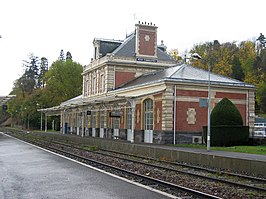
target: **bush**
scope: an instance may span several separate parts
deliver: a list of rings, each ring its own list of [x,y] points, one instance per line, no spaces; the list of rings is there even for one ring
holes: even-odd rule
[[[240,126],[234,125],[232,126],[211,126],[211,130],[210,128],[211,134],[211,141],[210,145],[213,146],[228,146],[245,145],[248,143],[249,135],[249,127],[247,126]],[[205,125],[203,128],[203,136],[206,144],[206,140],[207,128]]]
[[[243,122],[242,117],[240,113],[236,107],[229,99],[225,98],[223,98],[214,108],[211,114],[211,126],[224,125],[243,125]]]
[[[243,126],[243,122],[242,117],[240,113],[236,107],[229,99],[225,98],[223,98],[214,108],[211,114],[211,146],[227,146],[247,144],[248,143],[249,131],[249,127]],[[203,126],[203,135],[206,143],[206,137],[207,128]]]

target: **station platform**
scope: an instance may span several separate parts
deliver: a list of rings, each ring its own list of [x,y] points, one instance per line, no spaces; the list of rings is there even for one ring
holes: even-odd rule
[[[136,183],[132,183],[122,179],[82,164],[62,157],[10,137],[0,133],[0,182],[0,198],[5,199],[15,198],[24,199],[49,198],[64,199],[92,199],[96,198],[107,199],[124,199],[143,198],[147,199],[151,198],[156,199],[169,198],[170,196],[152,190]]]

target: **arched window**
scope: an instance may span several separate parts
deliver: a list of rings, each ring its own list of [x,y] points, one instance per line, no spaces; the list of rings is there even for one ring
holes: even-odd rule
[[[153,130],[153,101],[150,99],[146,99],[144,102],[144,130]]]

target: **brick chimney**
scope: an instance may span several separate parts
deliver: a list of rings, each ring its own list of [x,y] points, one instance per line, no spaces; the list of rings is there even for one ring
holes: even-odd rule
[[[151,23],[141,22],[139,20],[139,23],[135,25],[136,29],[136,41],[135,52],[137,57],[148,57],[157,58],[157,29],[158,27],[154,26],[156,25]]]

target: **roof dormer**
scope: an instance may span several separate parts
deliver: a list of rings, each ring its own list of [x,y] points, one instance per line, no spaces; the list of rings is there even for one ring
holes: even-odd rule
[[[98,59],[105,56],[108,53],[112,53],[116,48],[120,46],[123,41],[119,40],[117,40],[101,39],[96,38],[93,40],[94,54],[93,60]]]

